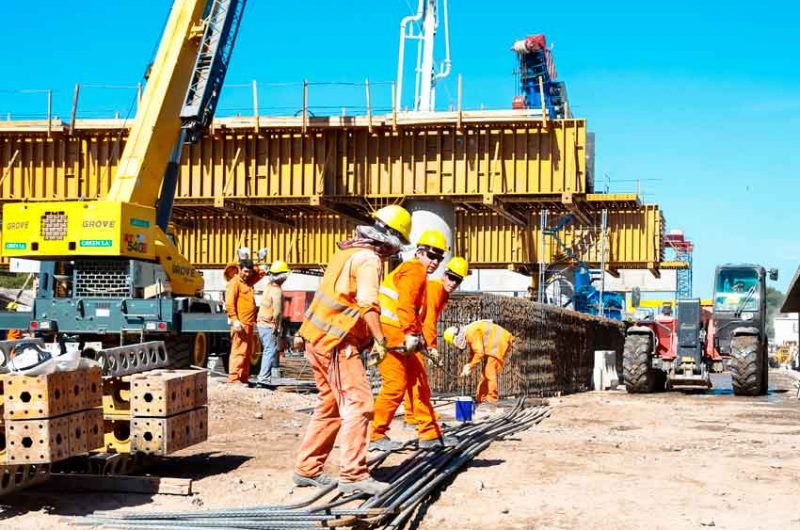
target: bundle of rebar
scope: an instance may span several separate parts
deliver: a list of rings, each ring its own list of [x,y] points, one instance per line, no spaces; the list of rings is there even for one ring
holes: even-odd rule
[[[382,453],[369,462],[374,474],[389,482],[390,486],[383,493],[367,498],[352,495],[344,496],[338,494],[335,485],[320,489],[311,497],[301,502],[288,505],[271,505],[242,508],[188,512],[136,513],[115,515],[83,517],[70,519],[73,524],[123,529],[162,529],[166,530],[194,528],[259,530],[272,529],[306,529],[351,526],[391,529],[404,528],[422,505],[432,499],[477,455],[493,442],[527,429],[540,422],[550,414],[546,406],[527,408],[521,398],[507,414],[498,414],[480,422],[464,424],[458,428],[447,428],[447,432],[460,441],[454,448],[416,449],[399,465],[392,468],[386,477],[381,476],[383,470],[379,467],[391,453]],[[405,447],[412,451],[415,442],[408,442]]]
[[[447,327],[465,325],[480,319],[491,320],[514,334],[513,347],[499,378],[500,396],[549,396],[590,390],[595,350],[615,350],[618,355],[618,373],[622,373],[621,354],[624,343],[624,327],[622,322],[584,314],[554,306],[535,303],[527,299],[485,294],[452,297],[439,322],[439,337]],[[435,392],[451,394],[472,394],[480,376],[477,369],[470,378],[459,377],[462,365],[469,361],[470,354],[446,345],[442,339],[438,343],[443,360],[443,368],[430,368],[430,384]]]

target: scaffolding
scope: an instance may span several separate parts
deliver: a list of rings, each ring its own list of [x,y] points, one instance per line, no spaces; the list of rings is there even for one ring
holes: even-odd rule
[[[679,230],[672,230],[663,236],[666,260],[685,264],[685,268],[677,268],[676,273],[676,298],[691,298],[693,294],[693,282],[692,265],[693,243],[685,239],[683,231]]]

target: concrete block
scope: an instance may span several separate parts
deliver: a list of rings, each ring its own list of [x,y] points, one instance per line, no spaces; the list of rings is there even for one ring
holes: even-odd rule
[[[38,376],[29,376],[13,374],[5,374],[0,377],[3,385],[4,401],[4,419],[11,420],[41,419],[59,416],[72,412],[79,401],[75,397],[75,372],[56,372],[56,373]]]
[[[155,370],[153,371],[131,376],[131,412],[133,417],[168,417],[194,408],[196,382],[194,372],[189,370]]]
[[[192,413],[191,411],[164,418],[149,417],[145,418],[135,417],[131,420],[131,451],[141,452],[151,454],[166,455],[188,446],[190,438]]]
[[[7,460],[8,464],[31,464],[56,462],[68,458],[71,454],[69,445],[70,439],[70,419],[68,415],[57,418],[10,421],[6,421]]]

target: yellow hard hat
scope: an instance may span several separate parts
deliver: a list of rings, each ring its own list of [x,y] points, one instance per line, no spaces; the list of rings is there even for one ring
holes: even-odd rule
[[[279,274],[286,273],[290,272],[290,268],[286,262],[281,260],[275,260],[270,267],[269,272],[272,274]]]
[[[458,332],[458,327],[452,326],[454,327],[448,327],[444,332],[443,337],[446,343],[453,345]]]
[[[7,304],[6,309],[9,311],[15,311],[18,309],[18,305],[16,302],[12,301]]]
[[[456,257],[451,258],[447,265],[446,270],[458,276],[463,279],[468,275],[469,271],[468,263],[466,259],[462,257]]]
[[[428,229],[421,234],[417,242],[417,246],[425,246],[437,249],[446,252],[447,250],[447,243],[445,235],[440,231],[433,229]]]
[[[398,205],[389,205],[378,210],[374,213],[374,217],[386,226],[397,232],[400,237],[404,240],[404,243],[408,243],[411,230],[411,214],[404,208]]]

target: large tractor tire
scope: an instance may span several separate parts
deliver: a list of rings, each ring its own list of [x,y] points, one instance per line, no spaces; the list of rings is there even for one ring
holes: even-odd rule
[[[623,376],[627,393],[653,393],[656,389],[657,375],[655,370],[651,367],[651,360],[653,347],[651,336],[643,334],[635,334],[626,336],[623,354]]]
[[[208,358],[208,338],[205,332],[198,332],[194,338],[192,357],[192,364],[201,368],[205,368],[207,366]]]
[[[731,342],[731,351],[730,368],[734,395],[740,396],[755,396],[767,394],[767,378],[765,372],[767,368],[765,361],[765,357],[759,347],[758,337],[751,335],[740,335],[733,338]]]

